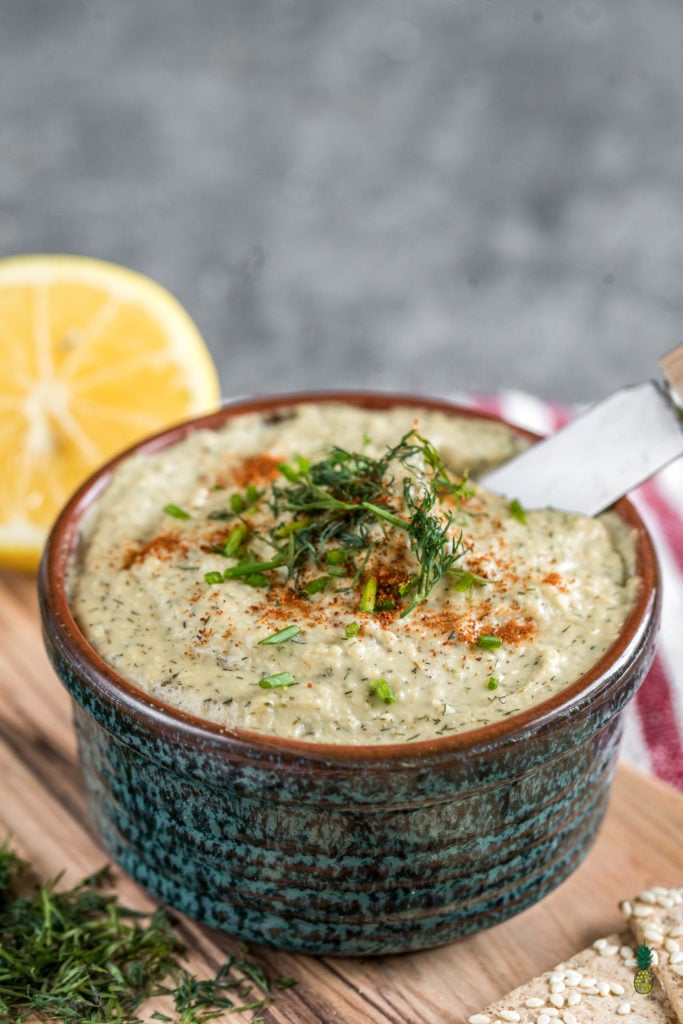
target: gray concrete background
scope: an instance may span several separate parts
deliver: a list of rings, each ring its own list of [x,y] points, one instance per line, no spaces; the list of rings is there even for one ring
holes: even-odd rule
[[[442,394],[457,390],[525,389],[547,398],[583,401],[653,373],[657,356],[683,340],[683,5],[680,0],[548,0],[343,0],[0,0],[0,253],[68,250],[128,264],[169,286],[193,315],[218,362],[225,394],[346,386],[380,387]]]

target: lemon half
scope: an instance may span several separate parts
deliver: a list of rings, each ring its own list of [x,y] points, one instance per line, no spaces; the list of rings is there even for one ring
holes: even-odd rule
[[[142,437],[185,418],[214,410],[220,404],[220,388],[215,366],[194,322],[172,294],[145,276],[116,265],[84,257],[56,255],[26,255],[0,261],[0,564],[28,570],[36,569],[51,523],[70,494],[99,464]]]

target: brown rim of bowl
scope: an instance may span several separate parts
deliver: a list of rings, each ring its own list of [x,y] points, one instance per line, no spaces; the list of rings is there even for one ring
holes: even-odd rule
[[[593,696],[604,682],[609,690],[610,672],[635,651],[648,632],[660,596],[659,573],[655,554],[647,529],[633,505],[623,497],[613,507],[637,532],[636,550],[637,572],[643,584],[618,638],[589,671],[553,697],[509,718],[475,729],[420,741],[380,744],[331,744],[284,738],[241,728],[230,728],[202,719],[164,703],[134,686],[110,667],[88,643],[74,619],[66,595],[65,576],[83,516],[108,483],[114,468],[133,452],[152,454],[173,445],[200,428],[216,429],[234,415],[253,412],[265,413],[284,407],[301,404],[340,402],[375,410],[388,409],[399,405],[420,407],[450,414],[504,423],[525,439],[538,440],[540,436],[487,413],[441,399],[400,393],[326,391],[275,395],[231,401],[216,412],[174,425],[126,449],[91,475],[71,498],[54,523],[40,567],[40,588],[49,626],[59,647],[67,651],[79,669],[88,668],[88,681],[105,701],[121,708],[165,734],[183,735],[188,741],[206,739],[235,753],[237,747],[291,759],[351,765],[384,761],[403,765],[431,754],[439,760],[450,755],[507,743],[529,730],[534,731],[550,726],[578,701]]]

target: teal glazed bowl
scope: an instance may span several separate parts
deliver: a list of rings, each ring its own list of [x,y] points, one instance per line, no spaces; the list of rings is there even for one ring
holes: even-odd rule
[[[84,514],[107,485],[114,467],[124,454],[95,473],[71,499],[53,528],[40,569],[39,589],[45,644],[57,674],[71,695],[87,797],[94,824],[108,853],[153,895],[189,916],[243,938],[281,948],[313,954],[388,954],[430,947],[476,932],[518,913],[547,895],[579,865],[590,847],[604,813],[617,756],[624,709],[644,677],[652,659],[660,612],[660,588],[655,553],[643,522],[627,499],[616,503],[617,513],[636,530],[640,594],[617,641],[592,669],[554,698],[495,724],[426,741],[378,746],[327,745],[279,738],[204,722],[147,696],[108,666],[83,637],[70,609],[66,578]],[[341,401],[377,409],[409,404],[460,415],[482,415],[440,401],[396,395],[327,393],[276,397],[233,404],[212,415],[175,427],[137,446],[144,454],[159,451],[199,428],[216,428],[238,413],[258,411],[271,416],[283,407],[301,402]]]

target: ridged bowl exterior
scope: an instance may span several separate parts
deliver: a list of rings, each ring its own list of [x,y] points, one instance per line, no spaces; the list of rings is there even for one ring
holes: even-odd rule
[[[190,916],[244,938],[314,955],[396,953],[436,945],[490,926],[539,901],[573,871],[588,851],[603,815],[616,762],[624,708],[643,679],[653,656],[661,603],[656,562],[647,533],[629,502],[618,502],[618,510],[638,531],[639,570],[643,580],[639,600],[619,640],[592,672],[557,697],[526,713],[469,733],[411,744],[355,747],[289,741],[205,723],[161,704],[127,684],[102,662],[80,634],[68,608],[64,577],[83,513],[106,484],[109,468],[83,486],[59,519],[43,559],[39,588],[46,646],[55,670],[71,695],[88,802],[103,843],[114,859],[149,891]],[[198,424],[215,426],[234,411],[349,395],[284,397],[232,407]],[[352,396],[360,404],[420,404],[463,413],[446,404],[406,396]],[[146,445],[154,451],[179,436],[176,430]]]

